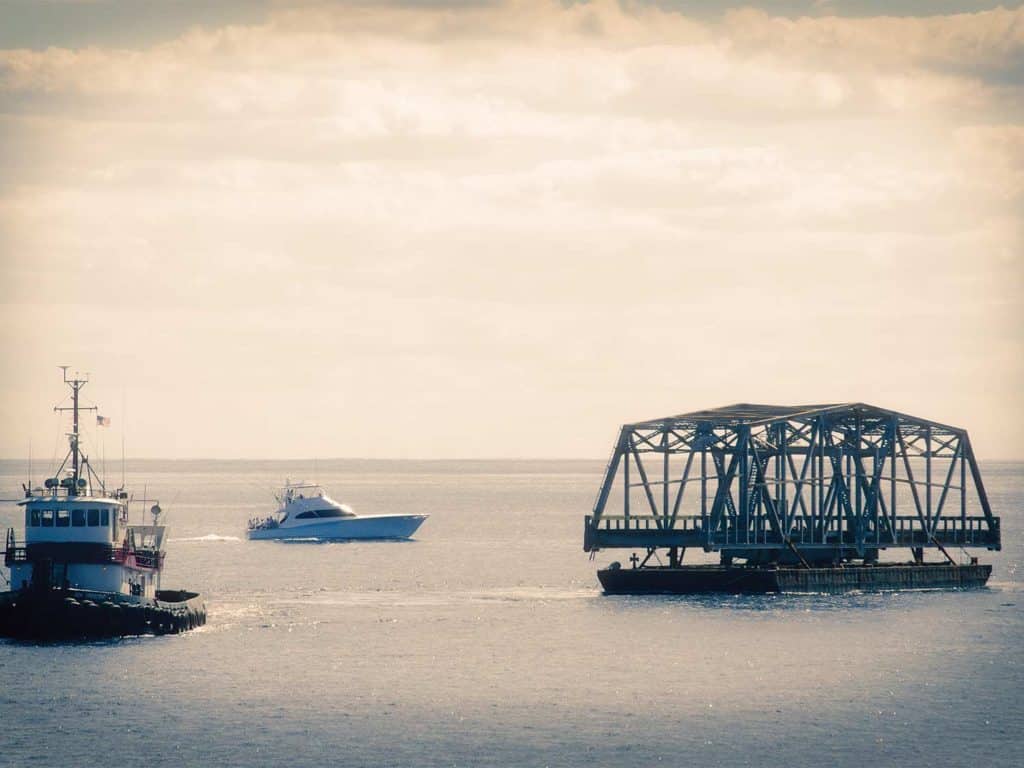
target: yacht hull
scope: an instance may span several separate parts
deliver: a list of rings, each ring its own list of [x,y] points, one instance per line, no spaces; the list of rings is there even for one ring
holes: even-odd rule
[[[429,515],[380,515],[343,518],[301,525],[270,528],[251,529],[246,533],[250,540],[369,540],[409,539],[426,519]]]

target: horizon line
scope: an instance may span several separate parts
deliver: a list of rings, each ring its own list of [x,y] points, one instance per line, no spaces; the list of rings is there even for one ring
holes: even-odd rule
[[[124,459],[128,462],[137,461],[267,461],[294,462],[367,461],[388,461],[392,462],[411,461],[431,462],[460,461],[464,462],[479,461],[594,461],[604,460],[604,456],[526,456],[514,457],[506,456],[484,457],[376,457],[354,456],[316,457],[299,457],[295,458],[277,457],[222,457],[200,456],[189,457],[183,456],[174,457],[160,456],[137,456]],[[1024,456],[979,456],[978,461],[1013,461],[1024,462]],[[0,457],[0,462],[31,461],[35,463],[40,460],[27,457],[8,457]],[[112,461],[120,464],[120,457]]]

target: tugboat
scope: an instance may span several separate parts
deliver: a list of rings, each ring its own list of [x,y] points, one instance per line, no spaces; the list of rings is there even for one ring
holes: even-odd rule
[[[78,405],[81,388],[89,381],[77,375],[69,379],[66,366],[62,366],[64,382],[71,389],[71,406],[54,409],[72,412],[72,430],[69,434],[69,451],[56,474],[45,481],[45,488],[24,487],[25,498],[17,503],[25,510],[25,537],[19,544],[12,527],[7,532],[4,563],[10,572],[11,591],[0,593],[0,636],[28,640],[73,640],[147,634],[175,634],[205,624],[206,610],[199,593],[161,588],[161,573],[163,568],[165,527],[158,522],[162,511],[157,501],[151,508],[152,525],[128,525],[129,495],[123,487],[109,492],[93,470],[80,444],[80,412],[97,409]],[[107,421],[97,414],[98,425]]]
[[[291,484],[287,482],[280,494],[274,497],[281,506],[274,515],[263,519],[251,519],[248,524],[247,537],[252,540],[277,539],[312,540],[409,539],[429,515],[358,515],[347,505],[331,499],[320,486],[313,484]]]

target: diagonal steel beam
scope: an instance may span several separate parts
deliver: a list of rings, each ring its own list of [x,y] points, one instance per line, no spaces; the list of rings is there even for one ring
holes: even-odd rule
[[[896,432],[896,436],[901,449],[901,454],[912,492],[912,496],[914,500],[917,513],[924,530],[928,532],[928,521],[923,511],[921,501],[914,478],[907,451],[906,443],[903,437],[901,429],[897,425]]]
[[[813,523],[813,518],[809,515],[802,495],[807,473],[815,458],[813,449],[818,431],[818,422],[816,421],[811,427],[809,442],[809,449],[805,455],[798,479],[796,480],[795,495],[786,525],[787,534],[792,531],[793,522],[795,521],[797,504],[799,504],[802,513],[807,521]],[[794,479],[798,475],[792,453],[787,453],[787,459]]]
[[[880,492],[881,478],[885,463],[884,456],[881,462],[876,459],[872,474],[870,483],[868,482],[866,469],[863,465],[862,457],[858,455],[853,458],[857,468],[857,476],[859,485],[864,495],[864,501],[863,510],[858,512],[863,522],[872,522],[871,530],[874,534],[878,527],[879,509],[881,505],[883,519],[887,520],[887,513],[884,507],[884,501],[881,497]]]
[[[962,445],[958,443],[954,454],[951,460],[942,490],[936,506],[934,514],[932,518],[929,531],[933,536],[936,529],[948,492],[950,488],[952,479],[958,460],[962,462]]]
[[[683,497],[685,488],[688,481],[691,468],[695,454],[694,452],[689,452],[684,471],[681,480],[679,488],[677,492],[671,516],[671,520],[669,528],[674,528],[675,524]]]
[[[759,496],[768,512],[767,518],[777,536],[783,537],[781,521],[773,499],[767,489],[767,484],[765,480],[765,470],[768,460],[767,456],[762,459],[756,445],[752,445],[754,461],[754,482],[755,498]]]
[[[664,525],[662,520],[658,513],[657,506],[652,493],[644,467],[639,454],[635,446],[631,446],[631,452],[641,480],[649,506],[659,528],[663,529]]]
[[[995,523],[989,503],[988,497],[980,473],[969,436],[965,433],[963,436],[965,452],[965,455],[968,461],[975,487],[984,515],[989,523],[990,531],[995,525]]]
[[[733,454],[728,467],[725,469],[722,452],[712,451],[712,458],[715,466],[717,478],[717,487],[710,514],[709,530],[716,530],[721,523],[725,512],[729,513],[732,518],[736,518],[736,510],[732,498],[731,486],[737,470],[739,458],[738,454]]]
[[[622,428],[619,439],[606,467],[604,479],[593,510],[593,520],[595,525],[601,519],[618,470],[619,463],[623,453],[623,446],[626,430]]]

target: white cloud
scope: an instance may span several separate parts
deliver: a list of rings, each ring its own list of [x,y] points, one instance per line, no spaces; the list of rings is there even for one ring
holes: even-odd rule
[[[170,42],[135,50],[99,48],[0,51],[0,243],[4,284],[3,345],[41,388],[56,357],[130,379],[155,362],[177,373],[181,412],[236,398],[242,411],[262,408],[268,398],[308,419],[309,431],[208,428],[203,444],[217,454],[387,454],[392,447],[315,428],[317,408],[339,414],[355,434],[397,431],[412,417],[434,438],[407,446],[411,453],[457,455],[484,412],[503,399],[512,404],[504,421],[491,425],[504,453],[537,453],[525,421],[587,420],[546,452],[600,455],[610,428],[622,418],[746,399],[872,399],[913,411],[927,370],[931,416],[980,425],[980,443],[1000,446],[1001,412],[1018,407],[1022,371],[1008,350],[1021,348],[1021,118],[1006,96],[1021,60],[1021,10],[914,19],[780,19],[749,10],[702,23],[673,12],[601,2],[568,8],[550,1],[470,8],[306,8],[276,12],[264,24],[193,30]],[[32,415],[22,394],[4,397],[12,428],[0,453],[18,453]],[[936,372],[965,365],[988,370],[993,397],[964,406],[977,381]],[[833,366],[837,348],[852,360],[886,359],[886,392],[871,365]],[[315,375],[295,376],[290,355],[314,362]],[[155,421],[140,449],[166,444]],[[251,383],[252,392],[233,392],[238,376]]]

